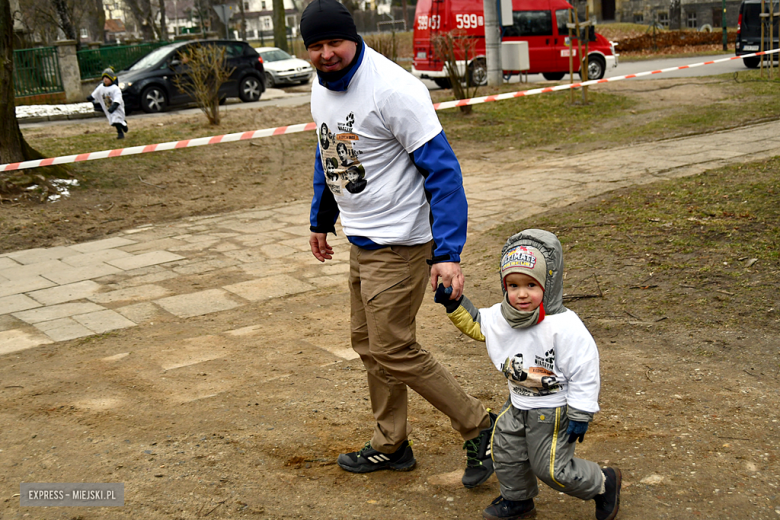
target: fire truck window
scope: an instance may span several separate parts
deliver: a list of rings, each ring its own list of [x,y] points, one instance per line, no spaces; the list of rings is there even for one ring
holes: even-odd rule
[[[548,36],[552,35],[552,16],[550,11],[514,11],[513,16],[514,24],[510,27],[506,27],[504,31],[504,36]]]

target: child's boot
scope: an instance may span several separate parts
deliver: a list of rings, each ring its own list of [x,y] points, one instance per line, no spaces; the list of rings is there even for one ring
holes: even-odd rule
[[[613,520],[617,515],[619,508],[619,500],[622,477],[620,469],[608,467],[602,470],[605,478],[604,493],[598,495],[593,499],[596,503],[596,516],[597,520]]]
[[[492,502],[490,506],[483,511],[483,518],[490,520],[516,520],[530,518],[536,515],[536,512],[533,499],[529,499],[520,501],[511,501],[506,499],[501,495]]]
[[[115,123],[113,126],[116,128],[117,132],[117,139],[124,139],[124,137],[123,128],[121,123]]]

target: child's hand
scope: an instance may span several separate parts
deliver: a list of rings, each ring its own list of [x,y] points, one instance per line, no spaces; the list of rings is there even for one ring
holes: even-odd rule
[[[462,297],[456,300],[450,299],[453,292],[453,287],[445,287],[440,283],[437,288],[434,297],[434,302],[442,305],[445,307],[448,314],[457,309],[460,304]]]
[[[589,423],[585,422],[571,421],[570,419],[566,433],[569,434],[568,443],[572,443],[578,439],[580,444],[583,442],[585,434],[588,428]]]
[[[444,304],[449,301],[452,293],[452,287],[445,287],[440,283],[437,288],[434,298],[435,303]]]

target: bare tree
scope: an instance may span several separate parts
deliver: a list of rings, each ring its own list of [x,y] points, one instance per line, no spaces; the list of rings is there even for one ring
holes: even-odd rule
[[[273,0],[273,19],[274,41],[275,46],[285,51],[288,51],[284,2],[283,0]]]
[[[14,33],[13,29],[14,25],[9,0],[0,0],[0,163],[6,164],[43,158],[43,156],[29,145],[22,134],[15,114],[13,44]],[[26,193],[28,197],[33,192],[24,188],[34,184],[41,187],[39,193],[43,201],[52,189],[44,174],[68,177],[66,170],[59,166],[33,172],[25,171],[13,171],[0,173],[0,194],[17,193]]]
[[[19,17],[22,23],[30,32],[34,31],[43,45],[51,45],[57,38],[60,22],[49,0],[28,0],[30,1],[21,2],[19,8]]]
[[[125,5],[129,8],[130,12],[137,23],[140,26],[143,39],[147,41],[151,41],[155,39],[155,25],[153,19],[152,9],[150,0],[124,0]]]
[[[476,40],[466,37],[464,32],[451,31],[447,33],[438,34],[432,38],[435,53],[438,59],[443,61],[447,70],[454,96],[458,99],[468,99],[475,96],[478,88],[470,79],[470,75],[466,66],[470,58],[475,56]],[[460,106],[461,113],[470,114],[473,108],[469,105]],[[464,62],[464,70],[462,75],[458,67],[459,60]]]
[[[78,36],[71,20],[71,10],[66,0],[51,0],[55,11],[60,21],[60,26],[66,38],[70,40],[74,40],[78,41]]]
[[[234,69],[227,67],[224,47],[212,44],[192,45],[179,54],[182,67],[188,67],[187,74],[175,75],[173,81],[176,88],[187,93],[195,100],[199,107],[203,111],[211,125],[220,125],[219,101],[220,103],[219,89],[228,80]]]

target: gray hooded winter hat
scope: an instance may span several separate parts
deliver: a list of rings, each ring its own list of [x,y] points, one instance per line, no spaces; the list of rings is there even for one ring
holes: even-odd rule
[[[561,245],[557,237],[552,232],[536,229],[526,229],[509,238],[502,249],[501,258],[509,251],[519,246],[530,246],[539,250],[544,255],[546,266],[546,279],[544,285],[543,307],[546,315],[551,315],[561,313],[567,310],[563,305],[563,277],[564,265]],[[502,290],[506,293],[503,282],[503,278],[500,271]]]

